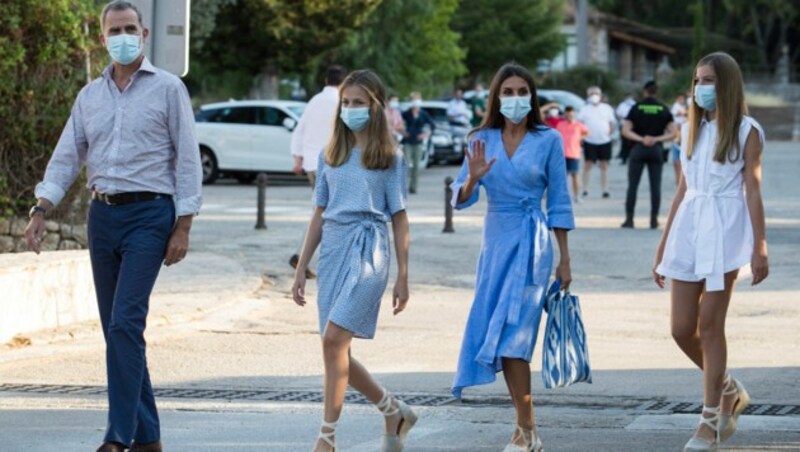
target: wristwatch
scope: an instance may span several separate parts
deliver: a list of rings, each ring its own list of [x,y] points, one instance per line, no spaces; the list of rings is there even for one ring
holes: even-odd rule
[[[35,205],[30,209],[29,214],[29,218],[33,218],[34,214],[41,213],[43,217],[44,217],[47,211],[45,208],[37,205]]]

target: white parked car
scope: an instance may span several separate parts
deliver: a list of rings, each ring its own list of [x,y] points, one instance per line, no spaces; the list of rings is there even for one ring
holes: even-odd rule
[[[195,119],[203,171],[203,183],[211,184],[222,174],[234,176],[242,183],[250,183],[259,172],[275,173],[290,173],[294,165],[290,150],[291,134],[306,106],[305,102],[277,100],[248,100],[218,103],[203,105],[197,113]]]

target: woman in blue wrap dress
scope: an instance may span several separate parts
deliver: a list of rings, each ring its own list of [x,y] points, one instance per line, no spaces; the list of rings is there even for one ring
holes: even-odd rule
[[[394,315],[404,310],[409,297],[408,274],[409,225],[405,210],[406,163],[402,156],[396,154],[386,115],[385,90],[378,76],[367,70],[351,72],[340,87],[340,102],[331,140],[319,161],[315,191],[315,212],[311,220],[296,271],[292,292],[295,303],[305,305],[304,290],[308,263],[316,248],[320,244],[318,307],[325,368],[324,417],[314,452],[335,451],[335,429],[343,406],[347,384],[361,393],[384,414],[386,430],[383,441],[382,451],[401,451],[407,434],[416,421],[416,415],[405,403],[396,399],[376,382],[362,364],[350,356],[350,345],[353,337],[370,339],[374,336],[381,300],[387,284],[390,259],[388,221],[392,222],[398,269],[393,295]]]
[[[549,281],[554,255],[549,231],[553,229],[560,251],[560,262],[555,273],[566,287],[571,280],[567,232],[574,228],[573,212],[566,181],[566,167],[562,141],[559,133],[545,126],[539,109],[534,82],[528,70],[516,64],[506,64],[497,73],[491,85],[484,122],[471,135],[471,150],[453,187],[453,206],[459,210],[477,203],[480,187],[484,187],[488,200],[488,211],[485,218],[483,242],[477,268],[475,296],[466,327],[452,391],[460,399],[463,388],[495,381],[496,373],[502,370],[516,411],[516,429],[505,451],[540,451],[542,445],[535,426],[531,392],[530,364],[543,308],[543,296]],[[546,195],[547,215],[541,208]]]

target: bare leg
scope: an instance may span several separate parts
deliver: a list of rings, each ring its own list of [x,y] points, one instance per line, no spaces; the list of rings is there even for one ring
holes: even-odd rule
[[[580,195],[579,190],[579,182],[578,173],[573,173],[571,174],[570,174],[572,185],[573,197],[577,199]]]
[[[599,165],[600,166],[601,182],[602,193],[608,193],[608,170],[609,160],[600,160]]]
[[[700,298],[703,292],[704,282],[689,282],[672,280],[671,297],[671,330],[673,338],[681,349],[699,368],[703,370],[703,354],[697,326],[698,322]]]
[[[720,405],[724,377],[727,366],[727,347],[725,335],[725,323],[727,311],[738,271],[733,271],[725,274],[725,287],[724,291],[704,292],[700,303],[699,326],[700,341],[703,353],[704,385],[704,406],[715,407]],[[713,440],[713,432],[703,424],[698,430],[697,436]]]
[[[676,188],[679,184],[681,175],[681,164],[680,160],[674,160],[673,162],[673,166],[675,174],[675,180]]]
[[[322,340],[325,370],[324,391],[324,420],[329,423],[338,421],[343,407],[346,389],[349,377],[349,350],[352,339],[352,333],[328,321]],[[318,440],[314,448],[314,452],[326,452],[333,449],[322,440]],[[321,432],[331,432],[327,427],[323,427]]]
[[[583,173],[583,189],[585,192],[588,191],[591,170],[594,164],[591,160],[585,160],[585,165]]]
[[[535,415],[532,401],[530,367],[529,363],[521,359],[507,358],[502,358],[502,365],[505,380],[516,411],[516,419],[517,425],[523,429],[531,431],[536,435]],[[513,443],[521,446],[525,446],[525,439],[515,431],[512,441]]]
[[[368,400],[374,404],[378,404],[383,396],[383,389],[373,378],[365,367],[361,363],[351,356],[350,358],[349,377],[349,384],[355,389],[365,396]],[[385,425],[387,433],[396,433],[402,417],[399,412],[391,416],[385,416]],[[397,403],[394,400],[392,404],[396,407]]]

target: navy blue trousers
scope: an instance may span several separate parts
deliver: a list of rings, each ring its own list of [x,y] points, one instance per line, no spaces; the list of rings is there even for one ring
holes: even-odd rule
[[[105,441],[117,442],[130,447],[132,440],[143,443],[160,440],[159,419],[146,362],[144,333],[149,306],[149,298],[165,256],[168,241],[175,222],[174,203],[166,198],[112,206],[92,200],[88,218],[88,241],[100,317],[105,338],[109,412]]]

